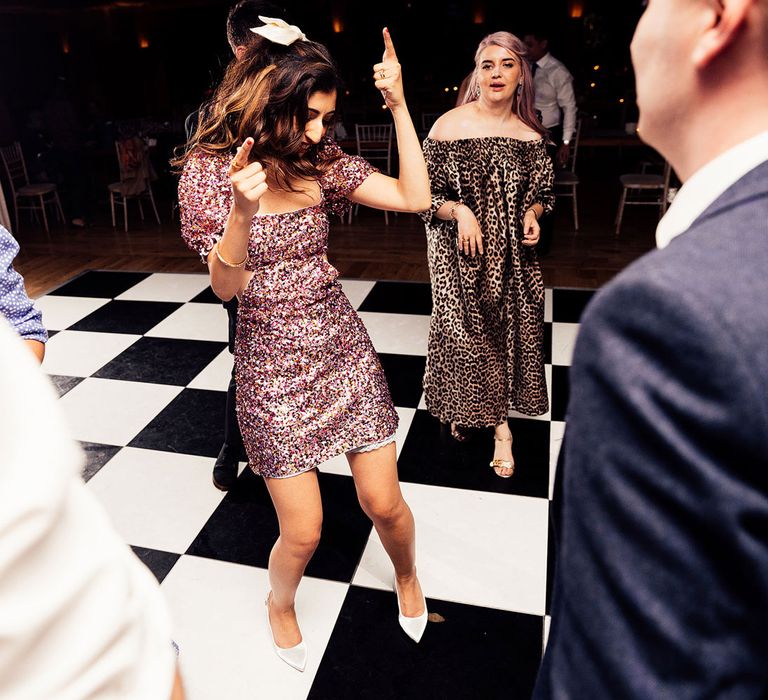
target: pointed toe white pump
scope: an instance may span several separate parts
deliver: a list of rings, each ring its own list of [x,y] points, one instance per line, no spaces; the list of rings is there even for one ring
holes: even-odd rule
[[[418,643],[421,639],[427,625],[428,619],[428,611],[425,597],[422,595],[423,604],[424,610],[422,614],[416,617],[407,617],[402,614],[401,609],[399,592],[396,580],[394,580],[393,585],[397,598],[398,610],[398,621],[400,626],[409,638]]]
[[[284,648],[277,646],[272,630],[269,615],[269,607],[270,593],[265,602],[265,609],[267,626],[275,653],[283,661],[293,668],[301,672],[305,670],[307,658],[307,647],[303,640],[298,644],[289,648]]]

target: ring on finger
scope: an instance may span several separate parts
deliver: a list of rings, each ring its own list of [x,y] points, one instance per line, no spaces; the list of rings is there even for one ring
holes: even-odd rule
[[[386,75],[384,69],[382,69],[379,71],[379,75],[380,79],[385,79]]]

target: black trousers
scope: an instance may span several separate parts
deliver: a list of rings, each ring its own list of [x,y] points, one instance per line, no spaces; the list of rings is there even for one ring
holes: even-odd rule
[[[243,458],[244,448],[236,412],[236,383],[234,365],[227,391],[224,430],[224,443],[222,447],[231,460],[237,460]],[[238,308],[239,304],[236,296],[233,300],[222,303],[228,314],[228,339],[230,352],[234,354],[234,347]]]
[[[536,248],[540,254],[545,254],[549,253],[554,233],[554,221],[555,213],[554,210],[550,214],[543,216],[540,221],[540,240]],[[547,151],[553,163],[553,168],[557,168],[557,152],[562,144],[563,129],[561,124],[550,128],[550,138],[554,143],[547,146]]]

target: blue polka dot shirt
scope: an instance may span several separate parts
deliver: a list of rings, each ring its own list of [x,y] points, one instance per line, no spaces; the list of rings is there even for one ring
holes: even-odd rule
[[[34,307],[33,301],[27,296],[22,276],[14,270],[12,263],[19,251],[19,245],[9,231],[0,225],[0,314],[6,318],[23,339],[46,342],[48,338],[47,332],[42,323],[42,313]]]

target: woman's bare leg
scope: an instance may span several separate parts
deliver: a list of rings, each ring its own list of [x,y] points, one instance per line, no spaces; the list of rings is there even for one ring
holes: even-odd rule
[[[276,644],[283,648],[290,648],[301,642],[302,638],[296,618],[294,604],[296,591],[305,569],[319,542],[322,523],[322,507],[316,471],[312,470],[293,477],[281,479],[266,478],[265,481],[277,513],[281,533],[271,551],[268,568],[271,591],[269,610],[270,622]]]
[[[384,547],[394,566],[403,614],[408,617],[415,617],[423,613],[422,592],[416,573],[415,558],[415,529],[413,516],[401,493],[397,472],[395,442],[373,451],[360,453],[348,453],[347,457],[352,471],[359,500],[364,512],[371,518]]]
[[[514,460],[512,452],[512,434],[507,419],[495,427],[495,437],[501,440],[494,440],[494,459],[499,459],[509,461],[514,465]],[[511,476],[514,471],[514,467],[510,469],[498,467],[494,469],[499,476]]]

